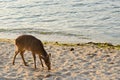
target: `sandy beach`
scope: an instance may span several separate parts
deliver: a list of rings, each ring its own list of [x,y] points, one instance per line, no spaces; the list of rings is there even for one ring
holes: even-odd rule
[[[14,54],[14,45],[13,43],[5,42],[1,41],[3,42],[0,42],[0,80],[120,80],[120,49],[112,48],[107,48],[99,47],[93,44],[79,45],[80,44],[74,45],[60,45],[49,43],[51,44],[44,44],[45,48],[47,52],[52,54],[51,59],[52,66],[50,67],[53,68],[49,71],[48,71],[46,66],[43,68],[42,69],[41,64],[37,56],[37,69],[34,69],[33,60],[33,58],[31,52],[25,52],[24,56],[26,61],[29,66],[24,66],[20,55],[17,56],[16,59],[15,65],[12,65],[12,62]]]

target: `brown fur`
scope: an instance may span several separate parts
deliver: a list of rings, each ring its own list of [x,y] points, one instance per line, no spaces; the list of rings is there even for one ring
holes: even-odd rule
[[[23,55],[26,50],[31,51],[34,59],[34,65],[36,69],[36,58],[35,54],[38,54],[40,60],[42,65],[42,67],[44,67],[41,59],[43,59],[45,63],[48,68],[49,71],[51,69],[51,65],[50,61],[49,56],[45,50],[41,41],[33,36],[31,35],[22,35],[20,36],[17,38],[16,37],[15,44],[16,48],[15,53],[13,60],[13,66],[15,62],[15,59],[18,53],[20,53],[21,56],[23,61],[24,65],[27,66],[26,61],[25,63],[24,55]]]

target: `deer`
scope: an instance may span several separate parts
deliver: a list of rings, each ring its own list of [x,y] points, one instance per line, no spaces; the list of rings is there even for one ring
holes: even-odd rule
[[[15,64],[15,60],[17,55],[18,55],[19,52],[20,54],[22,59],[25,66],[28,66],[25,61],[24,56],[24,52],[27,51],[31,51],[32,53],[32,54],[34,61],[34,66],[36,70],[36,55],[38,55],[41,63],[42,65],[42,67],[44,67],[42,61],[43,58],[43,62],[44,60],[46,67],[47,65],[48,70],[52,69],[51,68],[50,55],[52,54],[47,54],[46,50],[45,50],[42,42],[40,42],[42,41],[37,38],[31,35],[21,35],[19,36],[15,39],[15,53],[13,59],[13,66]]]

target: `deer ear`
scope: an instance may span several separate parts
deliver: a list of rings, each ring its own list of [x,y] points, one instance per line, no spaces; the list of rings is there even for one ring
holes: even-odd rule
[[[51,57],[51,53],[49,53],[49,57]]]

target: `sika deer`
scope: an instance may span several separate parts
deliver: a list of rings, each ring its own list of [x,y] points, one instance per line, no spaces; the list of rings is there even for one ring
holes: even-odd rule
[[[41,59],[43,59],[45,63],[48,68],[49,71],[51,68],[50,56],[49,58],[50,55],[48,55],[43,46],[42,42],[38,39],[31,35],[23,35],[19,36],[17,39],[16,37],[15,43],[16,49],[15,54],[13,60],[13,66],[15,62],[15,59],[18,53],[20,53],[21,56],[23,61],[24,65],[27,66],[26,61],[25,63],[24,55],[23,55],[26,50],[31,51],[34,59],[34,65],[36,69],[36,58],[35,54],[38,54],[40,60],[42,65],[42,67],[44,67]]]

